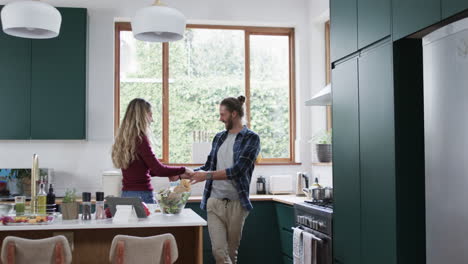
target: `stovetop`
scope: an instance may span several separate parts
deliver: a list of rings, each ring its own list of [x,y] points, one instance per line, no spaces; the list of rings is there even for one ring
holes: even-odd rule
[[[332,224],[333,208],[333,204],[328,202],[327,203],[314,201],[307,201],[302,203],[298,203],[294,205],[295,217],[295,221],[297,225],[309,228],[320,232],[327,235],[331,236],[332,232]]]
[[[323,207],[329,209],[333,211],[333,202],[331,201],[313,201],[305,200],[304,202],[308,204],[320,207]]]

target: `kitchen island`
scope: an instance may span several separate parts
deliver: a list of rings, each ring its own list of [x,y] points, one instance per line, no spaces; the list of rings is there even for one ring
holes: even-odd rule
[[[109,263],[109,252],[112,240],[118,234],[144,237],[167,233],[173,234],[177,242],[178,251],[179,256],[176,262],[181,264],[195,263],[199,264],[203,263],[203,226],[206,226],[206,221],[190,209],[185,209],[178,215],[164,215],[160,213],[152,213],[148,218],[128,223],[113,223],[111,219],[82,221],[84,220],[65,220],[57,219],[53,223],[46,225],[1,226],[0,227],[0,240],[2,241],[7,236],[16,236],[25,238],[36,239],[48,237],[56,235],[65,235],[71,243],[73,248],[73,263]]]

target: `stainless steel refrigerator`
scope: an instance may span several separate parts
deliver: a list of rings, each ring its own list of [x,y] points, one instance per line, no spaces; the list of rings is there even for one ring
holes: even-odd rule
[[[447,263],[454,264],[468,264],[468,19],[463,19],[435,31],[423,39],[424,69],[425,162],[426,178],[426,239],[427,264],[433,264]]]

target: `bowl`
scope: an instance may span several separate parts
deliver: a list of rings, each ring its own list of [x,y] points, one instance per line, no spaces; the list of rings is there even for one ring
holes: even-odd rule
[[[189,192],[175,192],[167,190],[165,191],[161,191],[155,194],[155,198],[159,206],[162,213],[166,215],[172,215],[179,214],[185,206],[191,193]]]
[[[14,205],[12,202],[11,204],[7,203],[4,203],[0,204],[0,215],[8,215],[12,210],[14,206]]]

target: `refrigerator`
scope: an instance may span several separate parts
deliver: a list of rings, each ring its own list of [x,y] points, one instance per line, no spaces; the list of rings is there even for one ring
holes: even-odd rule
[[[423,38],[424,88],[424,106],[426,201],[426,252],[428,264],[448,263],[453,264],[468,264],[468,18],[448,25],[435,31]]]

